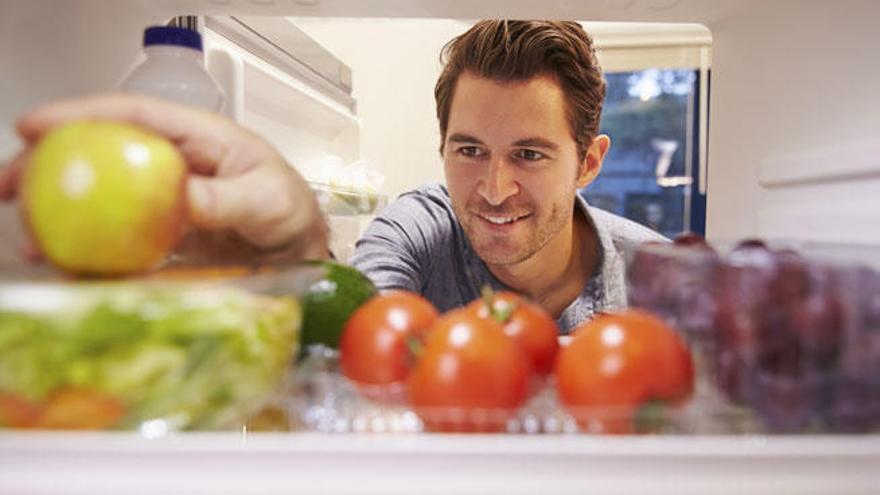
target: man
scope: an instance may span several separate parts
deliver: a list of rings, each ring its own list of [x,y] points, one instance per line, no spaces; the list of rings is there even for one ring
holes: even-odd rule
[[[626,303],[621,251],[626,243],[664,239],[658,234],[627,220],[589,206],[576,192],[596,179],[611,143],[608,136],[597,134],[605,89],[590,37],[577,22],[485,20],[446,45],[443,54],[447,61],[435,88],[435,92],[447,186],[428,185],[399,197],[369,226],[350,261],[383,289],[400,288],[422,293],[442,311],[463,305],[479,296],[482,285],[524,293],[554,316],[563,334],[597,312],[621,309]]]

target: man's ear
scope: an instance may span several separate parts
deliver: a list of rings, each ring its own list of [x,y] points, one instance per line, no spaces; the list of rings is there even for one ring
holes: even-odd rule
[[[592,182],[600,173],[604,159],[611,146],[611,141],[608,135],[601,134],[594,138],[588,149],[585,157],[581,165],[577,183],[577,188],[581,188],[586,186]]]

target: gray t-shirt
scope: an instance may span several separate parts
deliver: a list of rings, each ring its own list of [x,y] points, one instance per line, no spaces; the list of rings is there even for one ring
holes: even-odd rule
[[[479,297],[481,287],[487,284],[497,290],[511,290],[495,277],[472,249],[464,232],[454,213],[447,189],[440,184],[429,184],[402,195],[388,206],[368,227],[362,238],[358,241],[350,263],[369,277],[379,289],[404,289],[420,293],[433,303],[441,312],[464,305]],[[665,238],[645,227],[624,218],[590,206],[579,195],[576,200],[576,211],[584,214],[597,231],[599,240],[600,268],[588,283],[583,292],[565,309],[557,320],[561,333],[565,334],[598,311],[611,311],[626,308],[623,249],[628,244]]]

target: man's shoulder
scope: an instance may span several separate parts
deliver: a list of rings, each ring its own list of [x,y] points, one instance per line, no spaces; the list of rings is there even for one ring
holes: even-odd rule
[[[416,211],[436,211],[451,212],[452,208],[451,201],[447,189],[442,185],[438,183],[428,183],[417,188],[403,193],[390,203],[382,213],[387,213],[391,212],[412,214]]]
[[[451,200],[447,188],[442,184],[435,182],[430,182],[422,185],[399,196],[398,200],[409,198],[415,199],[423,201],[427,200],[439,205],[451,207]]]
[[[364,237],[378,236],[384,238],[406,238],[413,242],[429,245],[446,242],[459,228],[446,188],[438,183],[427,184],[402,194],[384,208],[366,230]]]
[[[452,297],[456,305],[461,298],[448,295],[460,284],[458,277],[467,271],[458,268],[469,260],[465,237],[455,217],[446,187],[438,184],[428,184],[402,194],[388,205],[371,223],[356,244],[356,250],[350,262],[370,278],[377,287],[384,289],[398,288],[419,292],[429,297],[438,308],[452,307],[444,301]]]
[[[443,232],[447,233],[458,228],[457,220],[446,187],[436,183],[431,183],[403,193],[390,203],[377,215],[377,219],[393,225],[406,231],[432,231],[435,235]]]
[[[588,206],[589,213],[599,229],[605,231],[615,244],[628,243],[639,243],[649,241],[669,241],[666,237],[657,232],[634,221],[613,213],[592,206]]]

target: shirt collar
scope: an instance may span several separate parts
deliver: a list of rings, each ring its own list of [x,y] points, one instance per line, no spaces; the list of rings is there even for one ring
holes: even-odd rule
[[[584,215],[597,234],[598,242],[597,256],[599,257],[599,268],[585,288],[585,293],[593,287],[596,292],[591,295],[595,298],[595,312],[601,312],[614,311],[623,309],[627,306],[624,261],[616,247],[613,236],[607,224],[601,221],[597,221],[595,216],[591,214],[591,207],[582,195],[576,194],[576,209]]]

